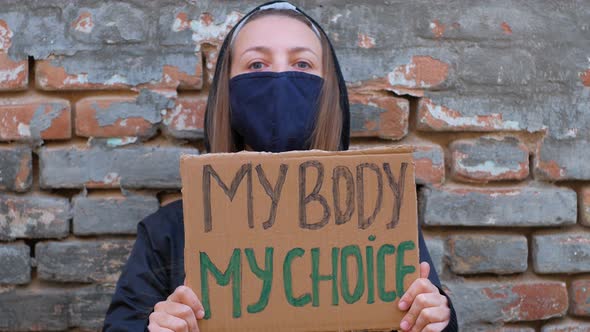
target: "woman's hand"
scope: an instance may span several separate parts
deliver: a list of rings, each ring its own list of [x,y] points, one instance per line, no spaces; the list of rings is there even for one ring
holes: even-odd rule
[[[155,305],[154,310],[150,315],[148,328],[150,332],[168,332],[172,331],[177,332],[199,332],[197,319],[202,319],[205,313],[202,305],[199,299],[192,289],[182,284],[164,301],[159,302]]]
[[[427,262],[420,263],[420,278],[414,281],[409,288],[401,298],[398,305],[400,310],[409,310],[401,321],[400,326],[403,331],[409,331],[440,332],[449,324],[451,313],[447,298],[439,292],[438,288],[432,284],[428,278],[430,267]]]

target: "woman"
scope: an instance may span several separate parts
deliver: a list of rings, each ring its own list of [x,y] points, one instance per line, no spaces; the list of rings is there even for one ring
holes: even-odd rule
[[[208,152],[235,152],[243,149],[276,152],[308,149],[347,150],[349,142],[349,108],[346,87],[332,46],[323,30],[315,21],[287,2],[275,1],[257,7],[243,18],[228,34],[220,51],[213,82],[210,90],[205,119],[205,142]],[[194,291],[184,285],[184,268],[183,264],[184,234],[182,204],[180,200],[159,209],[139,223],[136,242],[120,278],[105,320],[104,331],[198,331],[198,320],[203,318],[204,310]],[[421,278],[412,283],[399,302],[399,309],[408,310],[401,323],[403,331],[457,331],[457,324],[455,314],[450,301],[440,288],[440,282],[435,271],[430,271],[431,260],[420,232]]]

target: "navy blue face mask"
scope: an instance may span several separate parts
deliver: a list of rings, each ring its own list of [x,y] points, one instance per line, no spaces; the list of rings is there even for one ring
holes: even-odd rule
[[[323,81],[320,76],[303,72],[291,71],[284,72],[254,72],[237,75],[230,79],[229,88],[231,111],[231,122],[232,130],[239,135],[243,144],[250,146],[254,151],[278,152],[310,149],[310,138],[313,131],[318,110],[318,101]]]

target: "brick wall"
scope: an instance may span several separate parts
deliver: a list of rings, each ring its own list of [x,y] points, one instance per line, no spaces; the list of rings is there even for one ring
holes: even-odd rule
[[[321,23],[333,40],[350,90],[354,147],[406,144],[415,146],[420,217],[436,267],[452,296],[464,331],[590,331],[590,24],[590,5],[585,1],[471,1],[382,1],[324,0],[320,2],[296,1]],[[166,202],[179,198],[178,156],[182,153],[202,152],[203,113],[218,46],[227,32],[257,1],[76,1],[47,1],[1,0],[0,7],[0,330],[96,330],[100,325],[118,276],[132,245],[137,222]]]

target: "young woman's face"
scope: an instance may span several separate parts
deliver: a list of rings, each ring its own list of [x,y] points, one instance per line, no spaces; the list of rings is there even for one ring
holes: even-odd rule
[[[271,71],[275,72],[292,71],[301,71],[322,77],[322,47],[319,39],[310,27],[294,18],[276,15],[268,15],[249,22],[239,31],[233,45],[230,73],[230,78],[240,74],[259,71]]]

